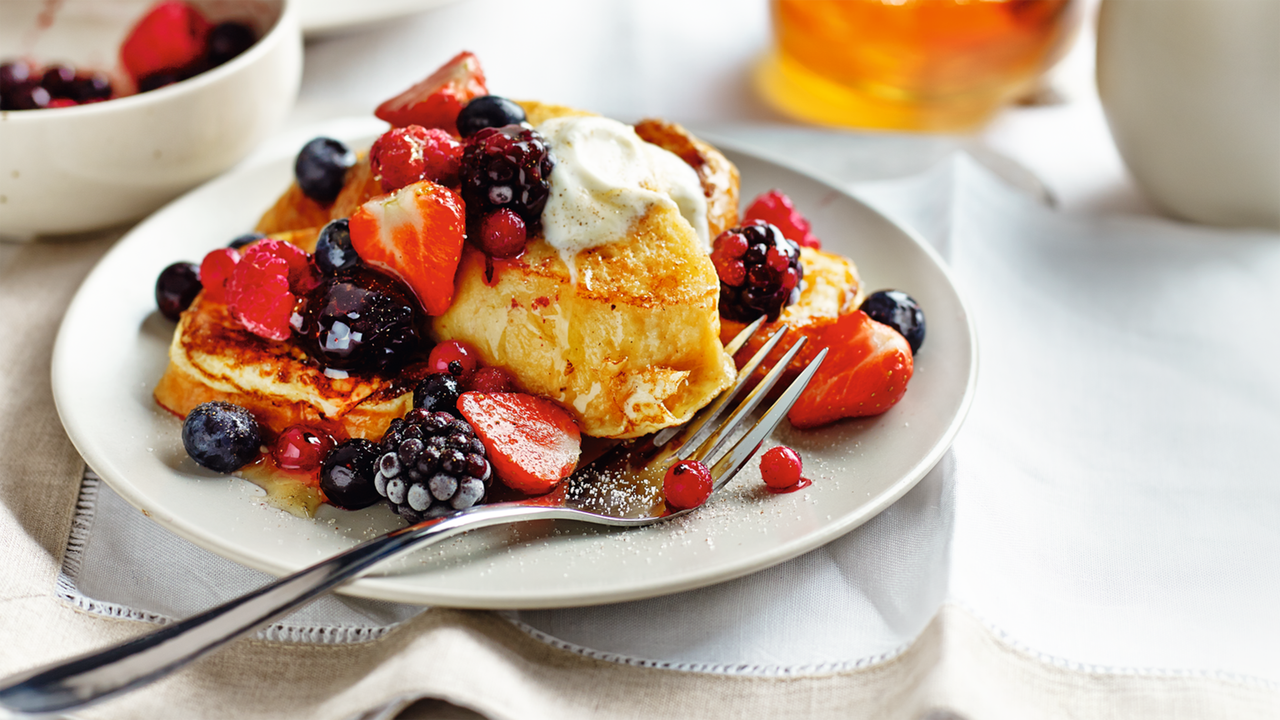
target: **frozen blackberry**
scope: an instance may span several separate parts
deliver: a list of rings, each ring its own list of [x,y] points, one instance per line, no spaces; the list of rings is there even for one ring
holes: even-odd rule
[[[504,208],[512,211],[524,221],[527,233],[532,236],[540,227],[541,214],[549,195],[549,177],[554,164],[544,138],[533,129],[517,124],[480,129],[468,139],[461,161],[461,193],[466,205],[469,225],[478,228],[481,221],[490,214]]]
[[[382,453],[377,462],[374,484],[376,492],[387,499],[398,515],[411,524],[483,503],[493,473],[483,444],[467,422],[448,413],[414,409],[403,418],[392,421],[380,444]]]
[[[246,408],[223,401],[212,401],[197,406],[185,418],[182,429],[182,439],[185,450],[196,463],[215,472],[229,473],[239,469],[254,459],[258,454],[261,442],[259,425],[254,417]]]
[[[782,310],[799,299],[803,268],[800,262],[800,248],[774,225],[757,220],[726,231],[716,238],[711,256],[721,282],[719,310],[722,317],[739,322],[750,322],[764,314],[770,322],[777,319]]]
[[[446,412],[456,416],[460,416],[457,406],[458,399],[462,391],[458,380],[452,375],[448,373],[432,373],[421,380],[415,388],[413,402],[414,408],[421,409],[431,412]]]
[[[375,490],[373,481],[380,451],[379,445],[364,439],[350,439],[340,444],[327,454],[321,466],[320,486],[329,502],[337,507],[348,510],[362,509],[379,501],[381,497]]]

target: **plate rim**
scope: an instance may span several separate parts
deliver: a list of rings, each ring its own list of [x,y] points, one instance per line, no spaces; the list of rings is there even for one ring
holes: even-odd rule
[[[974,318],[947,264],[936,249],[911,228],[896,222],[843,188],[837,180],[737,142],[716,137],[713,130],[699,134],[721,150],[742,155],[806,177],[843,197],[898,231],[927,256],[955,295],[969,345],[969,366],[961,399],[951,420],[931,449],[894,483],[854,511],[825,523],[816,531],[773,547],[769,551],[744,557],[710,573],[688,573],[671,580],[571,596],[549,592],[522,593],[517,600],[508,594],[451,591],[449,587],[433,588],[428,598],[419,590],[407,588],[394,577],[357,577],[334,591],[349,596],[404,603],[480,609],[522,609],[575,607],[647,599],[714,585],[777,565],[835,540],[881,513],[915,486],[950,450],[970,411],[977,387],[979,354]],[[69,320],[77,306],[88,301],[84,291],[117,253],[124,253],[129,240],[177,204],[215,184],[232,182],[241,174],[252,173],[288,154],[265,149],[248,161],[176,198],[129,230],[103,255],[82,281],[60,323],[50,363],[52,390],[60,422],[84,463],[128,503],[173,534],[213,554],[279,578],[299,568],[227,547],[178,516],[148,505],[145,493],[128,482],[117,482],[116,477],[127,477],[126,471],[88,442],[69,409],[68,391],[59,380],[60,369],[72,362]],[[343,118],[313,126],[322,132],[334,125],[343,127],[349,137],[363,130],[363,119]]]

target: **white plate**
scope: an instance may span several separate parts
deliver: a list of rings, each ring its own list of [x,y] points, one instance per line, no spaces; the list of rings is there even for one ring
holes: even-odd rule
[[[309,38],[354,28],[367,24],[391,19],[423,11],[450,3],[456,0],[299,0],[300,23],[303,33]]]
[[[728,146],[725,152],[741,169],[745,199],[775,186],[786,191],[809,217],[828,248],[856,259],[868,288],[899,287],[917,298],[927,313],[928,331],[907,396],[888,413],[807,432],[780,429],[775,438],[800,450],[814,485],[802,492],[777,496],[764,492],[754,463],[719,497],[690,517],[644,529],[612,532],[570,524],[533,524],[484,530],[411,555],[343,588],[344,593],[388,600],[463,607],[530,608],[584,605],[645,598],[713,584],[771,566],[828,542],[873,517],[906,492],[937,463],[950,444],[969,406],[976,380],[976,345],[970,318],[937,255],[921,241],[834,186]],[[165,368],[173,326],[155,311],[153,289],[156,275],[172,261],[198,259],[248,229],[289,183],[295,146],[275,147],[257,159],[169,204],[125,236],[90,274],[72,302],[59,333],[53,360],[53,390],[67,433],[90,466],[124,498],[161,525],[204,548],[248,566],[276,574],[291,572],[401,524],[382,505],[353,513],[324,506],[315,520],[303,520],[266,506],[253,484],[200,470],[182,451],[179,420],[156,406],[150,392]],[[325,127],[324,132],[364,146],[377,135],[377,122],[348,121]]]

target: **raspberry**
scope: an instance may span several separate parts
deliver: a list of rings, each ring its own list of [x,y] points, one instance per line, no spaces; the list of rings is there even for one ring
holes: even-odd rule
[[[800,248],[776,227],[763,221],[755,220],[724,232],[714,241],[711,258],[721,281],[719,310],[723,317],[740,322],[751,322],[761,315],[767,315],[770,322],[775,321],[784,308],[798,300],[803,270],[799,260]]]
[[[491,257],[506,258],[514,257],[523,252],[527,242],[527,229],[524,220],[510,209],[502,208],[484,216],[480,224],[479,243],[483,251]]]
[[[204,292],[207,299],[216,302],[226,302],[225,289],[225,284],[232,274],[241,257],[240,253],[236,249],[230,248],[220,248],[207,254],[202,262],[199,275],[204,286]]]
[[[267,239],[248,247],[225,285],[226,299],[233,316],[251,332],[262,337],[275,340],[287,340],[291,333],[290,321],[298,296],[308,292],[318,285],[316,274],[306,253],[297,247],[282,241]]]
[[[428,360],[428,367],[432,373],[448,373],[456,377],[463,377],[475,371],[478,366],[478,356],[475,350],[468,345],[458,341],[446,341],[437,345],[431,350]]]
[[[810,223],[796,209],[790,198],[780,191],[775,189],[762,194],[755,199],[743,214],[742,223],[754,220],[762,220],[776,226],[788,238],[802,247],[821,249],[821,241],[812,234]]]
[[[765,452],[761,458],[760,467],[763,480],[768,487],[774,489],[786,489],[798,484],[801,480],[802,462],[798,453],[791,448],[784,446],[776,446]]]
[[[391,192],[424,179],[431,180],[445,186],[457,185],[462,151],[462,145],[445,130],[434,128],[428,129],[418,125],[411,125],[403,128],[394,128],[380,136],[370,150],[370,159],[374,175],[378,177],[384,192]]]
[[[393,419],[380,444],[381,455],[377,460],[374,486],[378,494],[388,499],[394,511],[410,524],[470,507],[482,502],[492,481],[492,468],[486,457],[485,447],[469,423],[448,413],[414,409],[402,419]]]
[[[709,469],[700,461],[680,461],[668,469],[663,481],[663,486],[666,503],[671,510],[680,510],[696,508],[708,500],[713,488],[713,482]]]

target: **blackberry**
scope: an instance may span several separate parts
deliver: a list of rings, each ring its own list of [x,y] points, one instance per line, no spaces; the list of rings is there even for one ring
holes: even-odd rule
[[[923,311],[915,300],[905,293],[897,290],[882,290],[873,293],[866,298],[859,309],[866,313],[872,319],[894,328],[907,340],[913,355],[918,351],[924,340],[926,329],[925,317]]]
[[[541,214],[549,195],[549,179],[554,163],[544,138],[533,129],[520,125],[482,128],[468,139],[461,159],[461,193],[466,205],[468,224],[476,230],[487,215],[504,208],[511,210],[524,221],[528,235],[534,235],[540,227]]]
[[[471,507],[482,502],[491,483],[492,471],[484,446],[468,422],[447,413],[415,408],[403,417],[392,421],[380,444],[382,453],[377,462],[374,484],[377,493],[387,499],[397,514],[411,524]]]
[[[719,310],[723,317],[740,322],[750,322],[762,315],[767,315],[770,322],[776,320],[783,309],[799,299],[800,283],[803,277],[799,245],[789,239],[775,226],[764,221],[756,220],[726,231],[716,238],[711,256],[721,282]]]
[[[459,134],[463,137],[470,137],[485,127],[499,127],[526,122],[526,113],[520,105],[503,97],[494,95],[487,95],[474,98],[460,112],[456,122]]]
[[[457,408],[457,402],[462,391],[458,380],[451,374],[442,372],[429,374],[419,382],[414,391],[413,406],[417,409],[421,409],[431,412],[447,412],[456,416],[460,416],[460,412]]]
[[[351,439],[342,443],[327,454],[321,466],[320,486],[329,502],[337,507],[348,510],[358,510],[378,502],[381,498],[375,490],[373,481],[380,450],[379,446],[366,439]]]
[[[199,405],[188,414],[184,421],[181,434],[184,447],[190,457],[200,466],[222,473],[229,473],[239,469],[251,461],[257,456],[261,442],[259,425],[251,413],[243,407],[222,401],[213,401]]]
[[[338,277],[325,279],[308,298],[304,312],[296,313],[290,324],[298,334],[306,351],[325,366],[334,370],[395,371],[418,350],[421,340],[418,329],[421,323],[417,302],[409,289],[394,278],[361,265]]]

